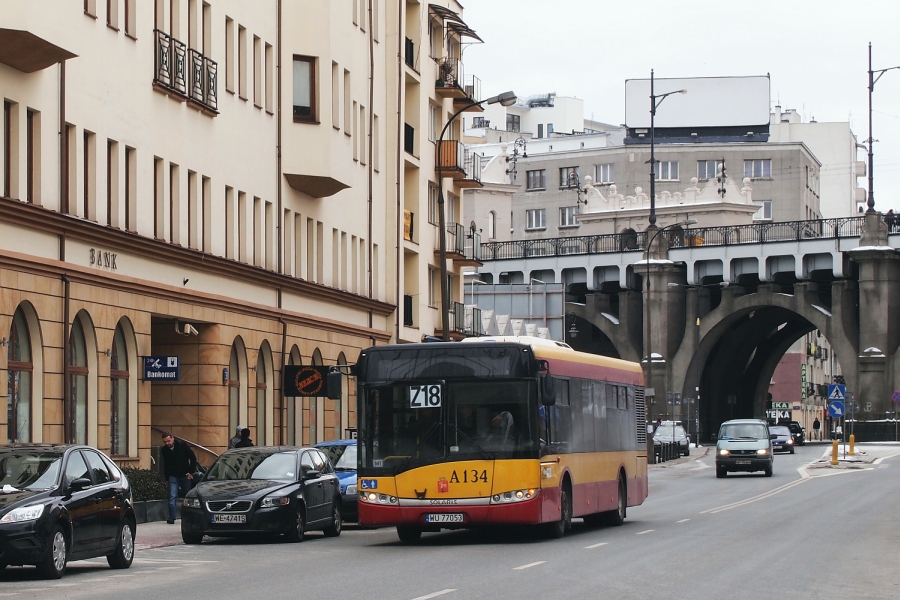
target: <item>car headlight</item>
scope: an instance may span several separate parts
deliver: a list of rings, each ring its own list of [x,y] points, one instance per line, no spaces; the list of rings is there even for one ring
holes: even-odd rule
[[[758,455],[766,455],[769,453],[768,449],[762,448],[763,449],[758,449],[757,452]]]
[[[44,510],[44,504],[40,504],[38,505],[33,505],[16,508],[9,512],[0,519],[0,523],[15,523],[36,520],[41,516]]]
[[[357,490],[357,485],[355,484],[351,484],[346,487],[345,493],[349,495],[355,495],[358,493]]]
[[[792,446],[793,442],[793,439],[788,439],[787,442],[787,444],[791,444]]]
[[[282,506],[290,504],[290,496],[275,495],[277,496],[268,496],[262,499],[261,506],[262,508],[271,507]]]
[[[727,456],[730,454],[729,450],[725,449],[720,449],[719,451],[719,455],[722,456]]]
[[[189,508],[201,508],[201,502],[199,498],[195,497],[185,497],[183,500],[183,506]]]

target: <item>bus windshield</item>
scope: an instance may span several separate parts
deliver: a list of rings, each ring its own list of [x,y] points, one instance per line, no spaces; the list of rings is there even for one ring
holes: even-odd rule
[[[506,458],[538,458],[537,422],[538,418],[537,386],[535,380],[470,379],[441,381],[424,385],[420,382],[398,382],[365,388],[359,435],[362,447],[360,465],[365,474],[393,475],[424,464],[460,460]]]

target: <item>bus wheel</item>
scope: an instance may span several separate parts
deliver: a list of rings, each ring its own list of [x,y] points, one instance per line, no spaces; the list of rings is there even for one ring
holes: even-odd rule
[[[560,520],[546,525],[546,529],[547,537],[555,539],[563,537],[566,531],[571,529],[572,508],[571,503],[571,494],[568,482],[565,482],[561,488],[560,497],[561,515]]]
[[[420,540],[422,533],[421,529],[414,527],[397,526],[397,533],[401,542],[406,543],[413,543]]]
[[[619,479],[618,492],[617,509],[606,513],[606,521],[608,525],[619,526],[623,524],[625,520],[627,511],[627,488],[624,480],[621,476]]]

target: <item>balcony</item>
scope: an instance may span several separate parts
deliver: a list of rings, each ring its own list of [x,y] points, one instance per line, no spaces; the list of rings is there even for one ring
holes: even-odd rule
[[[463,64],[460,60],[445,58],[438,63],[438,68],[439,76],[435,83],[435,90],[437,95],[443,98],[463,99],[467,97],[465,88],[463,87],[465,82],[463,68]]]
[[[407,327],[414,327],[413,308],[413,300],[414,296],[410,295],[404,295],[403,300],[403,325]]]
[[[455,181],[457,187],[462,188],[480,188],[484,186],[481,181],[482,165],[482,156],[473,151],[467,150],[465,151],[463,167],[464,175]]]
[[[466,82],[464,88],[465,96],[462,98],[454,98],[454,107],[456,110],[463,109],[463,112],[476,112],[480,113],[484,111],[483,106],[477,103],[481,101],[481,84],[480,79],[473,75],[466,77]]]
[[[407,37],[405,39],[404,56],[406,65],[412,69],[416,71],[415,46],[413,40]]]
[[[464,331],[468,337],[477,337],[485,335],[482,322],[482,313],[481,309],[475,306],[465,306],[465,322]]]
[[[48,41],[35,32],[26,30],[7,28],[0,28],[0,63],[5,64],[24,73],[33,73],[78,56],[77,55]],[[38,28],[42,24],[35,23]]]
[[[404,210],[404,240],[414,242],[415,226],[414,213],[408,210]]]
[[[204,112],[217,115],[217,63],[194,49],[189,50],[184,43],[157,29],[154,30],[156,42],[153,85],[158,90],[178,100],[187,101]],[[188,87],[188,67],[190,71],[190,87]]]
[[[439,151],[436,155],[436,171],[440,171],[439,175],[443,177],[452,177],[455,179],[461,179],[465,177],[465,161],[466,155],[464,146],[461,142],[454,140],[443,140],[438,145]]]
[[[455,266],[470,266],[474,267],[483,266],[480,234],[476,231],[467,229],[460,223],[447,223],[446,228],[446,256],[453,261]],[[434,256],[439,260],[440,254],[440,239],[436,236]]]
[[[415,129],[410,124],[406,123],[404,125],[404,151],[409,154],[415,156]]]

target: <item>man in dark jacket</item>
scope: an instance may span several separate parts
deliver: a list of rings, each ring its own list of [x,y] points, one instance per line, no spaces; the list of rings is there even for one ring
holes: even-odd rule
[[[197,460],[193,450],[186,444],[178,440],[170,433],[166,432],[162,436],[164,443],[160,450],[160,455],[163,465],[164,473],[168,483],[168,499],[169,517],[166,522],[174,525],[176,514],[176,503],[180,490],[183,497],[191,488],[192,473],[196,470]]]
[[[253,447],[254,445],[250,437],[250,430],[247,428],[243,428],[240,433],[240,440],[235,446],[235,448]]]

